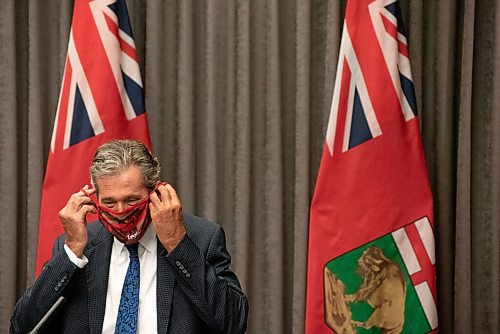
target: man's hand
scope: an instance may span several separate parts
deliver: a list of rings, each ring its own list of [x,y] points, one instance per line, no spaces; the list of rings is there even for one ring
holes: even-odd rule
[[[170,252],[177,246],[184,237],[186,233],[183,218],[182,205],[175,191],[171,185],[168,184],[164,185],[160,185],[157,189],[161,196],[158,196],[156,192],[151,195],[149,207],[152,220],[155,230],[160,241],[167,251]]]
[[[97,213],[93,205],[91,205],[91,199],[84,194],[83,191],[79,191],[70,197],[66,205],[59,213],[59,217],[63,226],[65,235],[65,243],[75,254],[78,258],[82,257],[84,249],[87,243],[87,227],[86,216],[88,212]],[[90,195],[95,193],[96,189],[89,189],[88,185],[86,185],[82,188]]]

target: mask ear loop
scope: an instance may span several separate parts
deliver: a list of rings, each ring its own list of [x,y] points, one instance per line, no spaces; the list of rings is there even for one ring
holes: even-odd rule
[[[82,191],[84,194],[85,195],[91,200],[93,205],[96,206],[98,205],[91,196],[91,195],[88,194],[85,190],[86,189],[81,188],[80,191]]]

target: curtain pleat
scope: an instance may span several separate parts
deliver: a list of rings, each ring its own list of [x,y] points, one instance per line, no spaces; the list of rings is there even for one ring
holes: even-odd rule
[[[228,207],[229,224],[229,240],[234,257],[235,269],[238,268],[242,285],[251,287],[251,266],[254,255],[252,251],[252,239],[251,231],[256,227],[252,223],[252,191],[254,187],[251,171],[251,149],[252,145],[251,120],[252,116],[250,98],[251,93],[250,52],[251,35],[250,26],[250,1],[237,1],[235,4],[233,22],[235,29],[234,54],[235,66],[232,72],[232,78],[234,97],[227,97],[232,104],[228,104],[228,114],[232,114],[228,128],[232,128],[233,138],[227,138],[230,167],[224,178],[229,181],[228,186],[235,185],[227,190],[229,199],[233,198],[232,205]]]
[[[499,49],[497,45],[499,34],[498,22],[500,5],[495,1],[476,2],[474,20],[476,24],[474,31],[474,45],[472,83],[473,81],[471,123],[473,128],[470,139],[471,143],[471,168],[470,189],[471,201],[470,242],[472,246],[470,263],[472,276],[470,289],[472,293],[471,319],[473,332],[493,332],[499,330],[498,290],[500,281],[499,274],[499,253],[498,242],[499,238],[498,209],[499,200],[498,195],[499,180],[498,157],[499,133],[500,127],[498,110],[500,98],[498,80]]]
[[[346,0],[218,0],[208,1],[178,0],[127,0],[145,87],[146,106],[153,148],[162,165],[162,178],[176,187],[186,211],[215,220],[224,227],[233,267],[250,301],[249,333],[303,333],[306,290],[309,203],[314,190],[330,108]],[[495,333],[499,331],[500,247],[500,85],[500,6],[496,0],[464,0],[420,1],[400,0],[408,38],[423,141],[435,206],[439,320],[441,333]],[[9,320],[15,301],[33,281],[36,253],[41,191],[66,55],[73,1],[0,0],[0,133],[0,251],[5,254],[0,262],[0,332],[8,332]]]
[[[293,163],[293,170],[285,167],[287,192],[294,196],[283,196],[289,205],[285,207],[285,225],[287,229],[287,237],[285,245],[286,252],[285,261],[285,268],[293,268],[292,275],[285,275],[285,295],[286,299],[285,310],[285,333],[302,333],[304,325],[306,272],[307,266],[307,246],[309,206],[309,196],[312,182],[309,178],[310,166],[302,162],[310,160],[311,152],[310,146],[311,124],[309,109],[311,104],[310,92],[312,80],[311,79],[311,18],[312,6],[308,0],[298,1],[294,12],[294,22],[296,34],[292,49],[294,61],[295,75],[290,79],[294,84],[288,91],[291,100],[287,108],[289,110],[295,107],[295,111],[290,118],[292,118],[294,138],[290,138],[285,147],[285,152],[288,152],[289,158]]]
[[[461,59],[462,69],[460,73],[460,98],[459,103],[457,163],[456,215],[455,252],[453,260],[457,263],[454,269],[454,285],[462,287],[455,292],[455,304],[453,305],[454,321],[456,333],[461,334],[472,333],[472,304],[471,283],[472,279],[471,264],[471,245],[470,241],[471,229],[470,223],[471,219],[471,199],[470,186],[472,161],[471,157],[472,109],[472,79],[473,67],[474,19],[475,5],[474,1],[465,1],[461,10],[464,16],[461,34]]]
[[[2,222],[7,222],[12,228],[20,215],[21,206],[17,205],[20,179],[19,168],[21,163],[17,157],[17,149],[22,147],[22,142],[18,139],[19,135],[17,110],[18,104],[17,90],[20,85],[19,80],[16,76],[17,58],[18,50],[15,44],[8,42],[16,39],[16,31],[15,22],[10,18],[16,15],[15,1],[7,1],[2,4],[0,19],[0,57],[3,61],[0,71],[1,77],[6,79],[0,80],[0,107],[2,111],[0,115],[0,129],[1,133],[0,148],[2,155],[0,162],[0,208],[2,212]],[[9,328],[5,325],[9,320],[9,314],[17,296],[17,274],[23,275],[26,269],[19,265],[15,255],[19,252],[21,257],[26,258],[25,244],[22,240],[26,233],[26,224],[21,228],[15,228],[6,233],[0,233],[0,242],[4,250],[10,249],[10,256],[3,257],[0,263],[0,287],[9,287],[8,289],[2,288],[0,296],[0,321],[4,324],[1,328]],[[1,227],[6,230],[7,225]],[[7,153],[12,157],[8,158]]]

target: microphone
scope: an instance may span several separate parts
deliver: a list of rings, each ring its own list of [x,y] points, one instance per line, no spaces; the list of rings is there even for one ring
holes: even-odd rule
[[[44,316],[33,329],[29,334],[37,334],[41,328],[46,322],[53,314],[66,300],[65,296],[60,296],[58,299]]]

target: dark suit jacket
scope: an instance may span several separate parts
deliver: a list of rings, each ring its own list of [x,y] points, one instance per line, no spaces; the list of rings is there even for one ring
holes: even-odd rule
[[[220,226],[202,218],[186,214],[184,218],[187,232],[186,236],[176,248],[169,254],[158,240],[157,271],[157,305],[158,333],[243,333],[246,328],[248,312],[248,303],[235,274],[229,270],[230,256],[226,249],[224,232]],[[105,310],[110,258],[113,236],[98,222],[88,224],[89,240],[84,252],[90,262],[82,269],[78,268],[69,259],[63,248],[64,240],[61,236],[54,243],[53,256],[32,287],[28,289],[16,305],[11,321],[11,333],[29,333],[59,297],[63,296],[67,299],[44,329],[44,333],[101,333]]]

